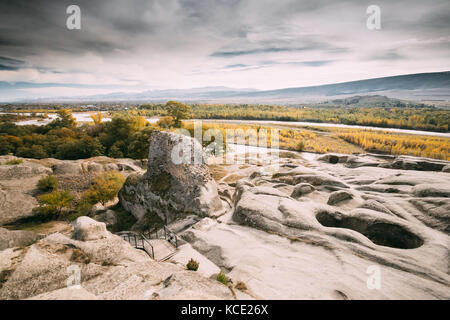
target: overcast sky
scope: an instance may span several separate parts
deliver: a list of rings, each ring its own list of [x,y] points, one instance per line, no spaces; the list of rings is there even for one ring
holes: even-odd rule
[[[272,89],[313,85],[403,74],[450,70],[450,0],[391,0],[387,1],[335,0],[121,0],[54,1],[0,0],[0,81],[46,83],[38,88],[25,89],[37,96],[53,95],[58,84],[58,94],[91,94],[115,91],[137,91],[145,89],[186,88],[212,86],[224,86],[238,88]],[[66,25],[66,7],[76,3],[81,9],[81,30],[67,30]],[[368,30],[366,8],[374,3],[381,8],[381,30]]]

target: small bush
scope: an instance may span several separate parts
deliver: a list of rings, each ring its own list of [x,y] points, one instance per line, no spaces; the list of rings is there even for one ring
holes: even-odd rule
[[[15,165],[22,164],[23,162],[23,160],[21,159],[11,159],[13,160],[9,160],[4,163],[4,165]]]
[[[55,176],[51,175],[47,175],[49,176],[43,177],[42,177],[38,182],[37,186],[39,190],[44,192],[53,191],[58,189],[58,181]]]
[[[73,202],[74,198],[69,192],[65,191],[55,191],[38,197],[39,208],[38,206],[37,210],[39,215],[45,220],[50,219],[53,217],[57,217],[61,214],[63,210],[71,206]]]
[[[91,213],[93,206],[93,204],[89,202],[90,201],[84,198],[83,198],[77,203],[76,208],[76,214],[71,217],[72,218],[76,218],[72,220],[74,220],[80,216],[87,216]]]
[[[227,285],[229,280],[228,281],[228,277],[222,272],[224,271],[219,271],[221,272],[217,275],[216,280],[224,284],[225,285]]]
[[[187,264],[186,266],[188,270],[195,271],[197,271],[199,267],[199,262],[198,262],[191,258]]]
[[[88,190],[84,192],[82,197],[84,201],[88,202],[92,204],[99,202],[103,205],[107,202],[115,198],[122,187],[125,181],[124,175],[114,171],[109,171],[100,175],[95,179],[93,184]]]
[[[300,152],[304,150],[305,146],[305,145],[303,141],[300,141],[297,143],[296,150]]]

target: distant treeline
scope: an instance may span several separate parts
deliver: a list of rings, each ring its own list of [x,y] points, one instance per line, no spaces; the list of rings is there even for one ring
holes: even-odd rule
[[[257,105],[243,104],[239,105],[225,104],[195,104],[191,106],[193,118],[202,119],[226,119],[295,121],[299,121],[323,123],[338,123],[350,125],[358,125],[388,128],[413,129],[431,131],[448,132],[450,125],[450,111],[441,109],[429,108],[385,108],[375,107],[371,108],[363,107],[291,107],[268,105]],[[140,114],[147,116],[164,116],[168,114],[163,105],[155,104],[145,104],[138,107]]]

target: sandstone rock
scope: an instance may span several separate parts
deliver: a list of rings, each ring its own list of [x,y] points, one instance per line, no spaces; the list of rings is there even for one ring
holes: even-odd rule
[[[426,198],[413,198],[408,201],[415,206],[413,207],[419,211],[415,213],[415,217],[431,228],[444,232],[450,235],[450,198],[436,198],[428,197]]]
[[[415,196],[420,197],[450,197],[450,183],[448,184],[440,184],[442,185],[434,184],[421,184],[417,185],[412,188],[412,192]]]
[[[78,217],[74,224],[74,230],[73,237],[74,239],[83,241],[96,240],[108,237],[108,232],[107,232],[105,223],[98,222],[86,216]]]
[[[232,295],[228,287],[215,280],[205,278],[194,272],[184,271],[185,272],[176,273],[164,280],[162,289],[158,291],[158,294],[161,299],[173,299],[182,300],[195,299],[199,300],[212,299],[228,300],[233,299]],[[216,281],[219,285],[210,285]],[[183,275],[190,273],[188,278]]]
[[[118,220],[116,212],[112,210],[108,209],[109,210],[97,212],[92,215],[92,218],[96,221],[105,223],[106,227],[108,228],[112,228],[117,224]]]
[[[339,190],[341,191],[336,191],[331,193],[328,199],[327,204],[330,205],[335,205],[345,200],[348,200],[353,198],[353,194],[349,192],[344,190]]]
[[[30,217],[34,215],[33,208],[37,207],[37,201],[34,196],[37,184],[40,178],[52,173],[51,169],[38,163],[37,160],[31,160],[23,159],[23,163],[19,165],[0,165],[0,225],[14,223],[24,218]]]
[[[34,190],[39,178],[33,179],[13,180],[17,183],[11,183],[12,180],[6,181],[0,181],[0,225],[16,222],[24,218],[30,217],[34,215],[33,210],[38,204],[36,199],[30,193]]]
[[[384,206],[384,205],[377,201],[372,199],[370,199],[366,201],[359,207],[385,213],[393,215],[392,214],[392,212]]]
[[[83,171],[80,163],[78,162],[71,162],[63,161],[65,162],[60,162],[54,165],[53,164],[52,170],[53,168],[53,173],[59,175],[77,175],[82,173]]]
[[[104,171],[104,169],[102,165],[98,163],[92,162],[90,162],[87,167],[88,172],[99,173]]]
[[[408,170],[429,171],[442,171],[447,164],[446,162],[438,160],[420,158],[416,158],[405,156],[399,156],[390,166],[391,168],[398,169]]]
[[[11,231],[7,229],[0,228],[0,251],[8,248],[15,247],[24,247],[30,245],[39,239],[39,236],[35,232],[29,231],[17,230]]]
[[[107,163],[106,165],[105,163],[104,169],[105,167],[105,171],[119,171],[119,168],[117,164],[113,163]]]
[[[28,162],[24,162],[23,164],[13,165],[0,165],[0,181],[5,180],[12,180],[30,178],[44,175],[53,173],[51,169],[43,166]]]
[[[140,174],[144,172],[147,166],[143,164],[148,164],[148,160],[143,160],[123,159],[115,159],[115,162],[109,165],[115,169],[113,170],[132,172],[140,173]]]
[[[248,289],[246,299],[450,299],[449,287],[450,203],[447,173],[440,171],[407,170],[390,168],[393,157],[373,155],[350,156],[347,160],[352,166],[331,164],[327,161],[317,161],[317,155],[306,155],[301,159],[284,159],[278,173],[241,179],[233,186],[221,187],[221,195],[227,199],[233,190],[233,211],[216,219],[202,218],[197,214],[176,220],[168,226],[188,243],[176,263],[162,263],[154,261],[143,251],[137,250],[119,237],[110,233],[96,240],[80,241],[55,233],[25,248],[10,248],[0,251],[0,299],[20,299],[24,298],[51,299],[62,297],[69,299],[181,299],[194,297],[200,299],[229,299],[233,297],[229,289],[215,280],[203,277],[202,273],[210,274],[217,273],[217,268],[224,269],[234,282],[243,281]],[[77,294],[66,290],[67,268],[74,264],[82,269],[82,290]],[[382,275],[382,290],[367,290],[367,266],[378,265]],[[338,207],[327,205],[330,191],[348,189],[355,198]],[[22,180],[0,180],[2,188],[25,192],[23,185],[35,185],[38,176]],[[315,190],[306,197],[289,197],[300,183],[309,183]],[[226,168],[237,176],[247,177],[262,167],[254,166]],[[192,257],[200,261],[202,266],[209,265],[206,271],[193,272],[185,270],[185,263]],[[404,157],[407,162],[422,162],[422,158]],[[373,161],[381,163],[377,167],[362,165]],[[130,179],[141,180],[140,174],[131,174]],[[235,291],[237,299],[245,297]],[[163,163],[158,163],[163,169],[167,166]]]
[[[305,183],[300,183],[296,185],[291,195],[291,197],[296,198],[298,198],[302,196],[310,193],[314,191],[316,189],[311,184]]]
[[[0,299],[100,299],[179,299],[195,297],[205,299],[233,299],[232,295],[226,286],[202,276],[198,273],[187,271],[181,266],[166,262],[156,262],[149,258],[147,254],[130,246],[130,244],[118,236],[114,236],[86,242],[71,239],[61,234],[55,233],[39,241],[28,248],[20,250],[7,249],[0,252],[0,273],[2,281],[0,285]],[[67,287],[69,278],[76,269],[80,270],[81,280],[81,287]]]
[[[325,154],[325,155],[318,157],[317,160],[320,161],[327,162],[333,164],[342,163],[346,162],[349,157],[348,155],[329,154]]]
[[[204,156],[201,145],[194,139],[173,133],[154,131],[151,137],[148,166],[147,172],[142,176],[130,175],[119,194],[121,205],[139,219],[146,214],[156,214],[164,221],[169,222],[173,221],[178,217],[193,214],[201,216],[214,216],[222,213],[223,207],[218,195],[216,183],[212,178],[208,168],[203,162]],[[182,154],[184,160],[180,164],[171,157],[182,148],[187,151]],[[201,162],[196,164],[196,160]]]

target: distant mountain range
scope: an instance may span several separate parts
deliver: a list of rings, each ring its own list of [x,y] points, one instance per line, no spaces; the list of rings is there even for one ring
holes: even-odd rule
[[[238,89],[223,87],[212,87],[188,89],[158,90],[150,90],[137,93],[120,92],[98,95],[71,97],[63,97],[33,100],[25,98],[21,101],[37,102],[94,101],[142,101],[153,102],[165,101],[173,99],[189,102],[270,103],[281,103],[296,104],[342,99],[356,95],[382,95],[394,98],[419,101],[424,100],[430,101],[435,100],[443,100],[450,101],[450,71],[442,72],[413,74],[378,78],[347,82],[315,86],[301,87],[262,91],[253,89]],[[0,82],[0,92],[7,90],[13,90],[14,85],[6,82]],[[29,83],[20,83],[21,89],[32,87]]]
[[[288,101],[292,102],[299,99],[314,100],[337,98],[342,98],[354,95],[367,95],[371,94],[384,95],[395,98],[418,100],[450,100],[450,72],[427,73],[404,75],[363,80],[316,86],[291,88],[276,90],[253,92],[239,95],[240,97],[255,98],[265,100],[275,100]]]

